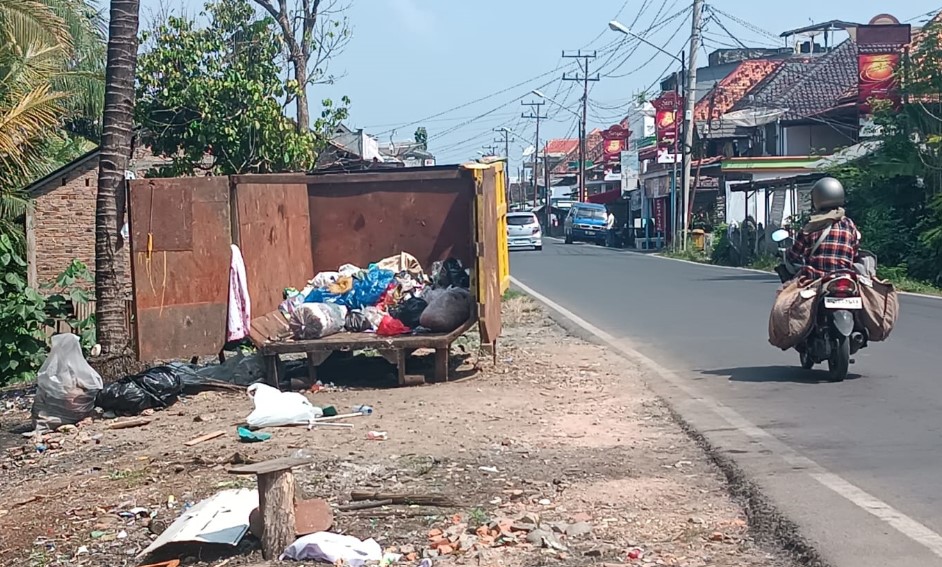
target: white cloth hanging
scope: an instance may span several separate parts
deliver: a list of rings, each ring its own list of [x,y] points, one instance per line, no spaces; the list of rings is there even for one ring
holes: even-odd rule
[[[248,335],[251,324],[251,304],[248,291],[247,278],[243,257],[239,248],[234,243],[231,247],[232,254],[231,258],[228,306],[227,335],[227,342],[242,340]]]

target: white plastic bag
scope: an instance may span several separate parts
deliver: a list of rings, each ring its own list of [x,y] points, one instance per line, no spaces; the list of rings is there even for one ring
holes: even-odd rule
[[[376,541],[372,539],[362,541],[354,537],[328,532],[318,532],[301,537],[285,549],[279,560],[289,559],[298,561],[309,560],[335,564],[340,562],[351,567],[361,567],[368,562],[377,562],[383,559],[383,550]]]
[[[341,305],[325,303],[304,303],[296,308],[292,314],[289,324],[293,337],[300,340],[318,339],[338,333],[344,330],[347,308]]]
[[[31,411],[34,427],[38,430],[55,429],[61,425],[74,424],[91,415],[94,411],[96,396],[103,386],[101,377],[87,362],[82,352],[79,338],[73,334],[60,334],[52,337],[50,351],[37,376],[37,391]]]
[[[312,405],[308,399],[301,394],[293,392],[282,392],[275,388],[264,384],[253,384],[247,388],[247,392],[253,399],[255,408],[246,419],[248,426],[253,429],[297,425],[312,425],[315,418],[323,417],[323,411],[319,408]]]
[[[341,274],[337,272],[320,272],[314,276],[314,277],[309,283],[314,289],[325,288],[337,281]]]

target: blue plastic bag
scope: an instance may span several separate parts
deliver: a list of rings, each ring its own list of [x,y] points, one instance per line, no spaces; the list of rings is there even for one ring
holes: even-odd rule
[[[366,272],[363,278],[354,280],[352,289],[341,297],[339,302],[351,309],[359,309],[378,304],[383,295],[391,284],[395,283],[395,272],[371,266]]]

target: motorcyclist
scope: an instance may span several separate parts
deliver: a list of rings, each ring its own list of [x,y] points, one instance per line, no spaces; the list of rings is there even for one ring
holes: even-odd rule
[[[794,239],[794,243],[785,256],[791,264],[802,266],[797,276],[808,279],[815,280],[832,274],[854,272],[854,263],[859,251],[860,234],[853,220],[847,216],[843,207],[845,203],[845,192],[841,183],[833,177],[824,177],[813,185],[811,194],[813,208],[815,213]]]

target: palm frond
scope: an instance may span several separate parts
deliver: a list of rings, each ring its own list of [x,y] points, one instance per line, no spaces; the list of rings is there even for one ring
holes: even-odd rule
[[[54,45],[58,44],[71,51],[73,43],[67,24],[54,10],[41,2],[33,0],[0,0],[0,23],[15,37],[45,37],[47,44]]]

